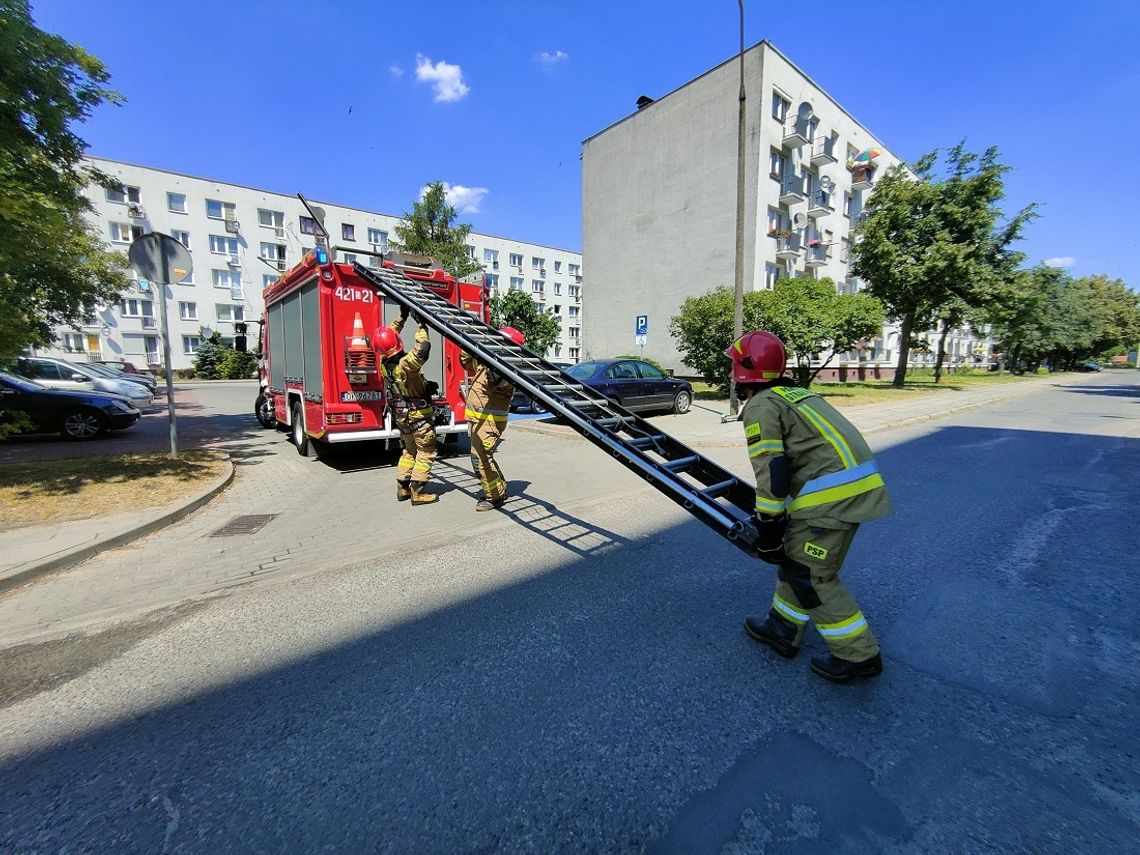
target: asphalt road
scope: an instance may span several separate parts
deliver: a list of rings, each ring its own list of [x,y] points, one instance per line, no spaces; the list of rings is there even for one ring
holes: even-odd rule
[[[1132,852],[1140,829],[1137,624],[1129,605],[1140,599],[1135,557],[1140,550],[1140,393],[1135,374],[1107,373],[982,410],[872,438],[898,512],[861,530],[844,574],[885,647],[886,673],[873,683],[837,688],[809,674],[806,658],[779,660],[743,635],[740,618],[766,609],[773,577],[617,467],[594,469],[599,452],[582,442],[555,446],[561,482],[590,478],[590,494],[558,506],[578,530],[570,539],[539,525],[457,523],[432,544],[200,603],[142,624],[107,630],[91,642],[108,651],[71,679],[0,708],[0,851],[763,852]],[[371,524],[363,506],[348,503],[324,526],[327,540]],[[535,473],[519,441],[517,471]],[[806,654],[824,649],[813,633]],[[531,493],[547,489],[532,473]]]

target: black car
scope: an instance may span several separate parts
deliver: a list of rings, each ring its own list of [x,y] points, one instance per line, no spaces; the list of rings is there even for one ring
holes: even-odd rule
[[[39,433],[59,432],[67,439],[91,439],[107,431],[128,428],[140,417],[140,411],[124,398],[110,394],[92,391],[70,391],[49,388],[27,379],[0,372],[0,410],[26,414],[32,423],[26,432]]]
[[[580,382],[601,392],[628,409],[644,411],[654,410],[671,411],[679,414],[689,411],[693,398],[693,390],[689,382],[672,378],[650,363],[634,359],[612,359],[581,362],[565,370]]]

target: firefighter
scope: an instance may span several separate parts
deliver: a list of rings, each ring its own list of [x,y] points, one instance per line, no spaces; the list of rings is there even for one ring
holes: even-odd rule
[[[882,673],[881,651],[862,611],[838,576],[860,523],[891,513],[888,495],[872,454],[861,433],[821,397],[784,379],[787,352],[778,337],[764,330],[746,333],[724,352],[732,360],[733,380],[746,403],[742,412],[748,451],[756,478],[757,557],[778,567],[778,580],[770,609],[764,620],[748,617],[743,625],[750,636],[789,660],[798,653],[807,622],[812,620],[829,648],[829,655],[812,658],[812,671],[835,683]]]
[[[507,425],[510,402],[514,393],[514,385],[490,368],[464,351],[461,355],[461,364],[471,377],[466,403],[466,413],[473,466],[482,484],[483,494],[476,506],[476,512],[488,511],[502,506],[506,502],[507,485],[494,455]],[[525,344],[525,338],[520,331],[512,327],[503,327],[500,332],[520,347]]]
[[[432,465],[437,455],[436,433],[433,421],[433,403],[421,370],[429,357],[431,345],[427,330],[420,319],[416,319],[418,327],[412,352],[406,353],[399,335],[409,315],[408,307],[401,307],[400,315],[387,326],[377,330],[374,339],[374,347],[381,361],[389,399],[392,403],[394,421],[399,431],[403,449],[397,465],[396,480],[398,501],[411,500],[413,505],[429,504],[438,501],[439,496],[426,490]]]

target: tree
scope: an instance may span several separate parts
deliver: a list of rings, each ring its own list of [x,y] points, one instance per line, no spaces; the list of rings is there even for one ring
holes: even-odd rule
[[[910,170],[900,164],[891,168],[879,181],[867,205],[866,218],[856,229],[856,240],[852,247],[852,273],[868,281],[868,292],[882,301],[889,316],[900,321],[899,354],[894,386],[904,385],[911,334],[930,327],[945,305],[956,298],[965,308],[981,308],[993,299],[1000,284],[1011,277],[1024,256],[1009,248],[1035,213],[1035,205],[1029,205],[1003,224],[1001,211],[995,206],[1004,196],[1003,174],[1010,168],[998,162],[998,149],[990,147],[982,156],[966,151],[961,142],[947,153],[945,175],[934,173],[940,156],[937,150],[919,159]]]
[[[195,375],[199,378],[213,380],[222,379],[224,363],[228,350],[222,343],[220,333],[215,330],[210,336],[202,338],[194,360]]]
[[[471,230],[470,224],[453,224],[458,214],[456,209],[446,202],[446,193],[442,182],[432,182],[424,188],[421,198],[413,203],[413,208],[394,229],[398,239],[393,246],[398,251],[429,256],[438,260],[449,273],[458,278],[482,269],[482,265],[472,258],[467,240]]]
[[[91,182],[106,187],[118,186],[111,177],[81,164],[86,143],[72,131],[72,124],[84,120],[101,102],[119,103],[122,97],[104,85],[109,77],[102,63],[81,48],[38,29],[32,21],[27,0],[0,0],[0,307],[0,357],[11,356],[29,345],[50,343],[53,327],[78,321],[98,305],[115,301],[125,284],[126,257],[106,250],[102,239],[82,218],[92,208],[83,191]]]
[[[744,301],[744,329],[766,329],[781,338],[791,359],[795,360],[797,380],[806,388],[837,354],[854,348],[859,340],[880,334],[883,321],[883,309],[879,301],[865,294],[845,295],[837,293],[833,280],[803,277],[779,280],[773,290],[746,293]],[[733,292],[722,286],[701,296],[686,298],[679,313],[670,320],[669,329],[686,364],[697,370],[710,383],[727,385],[731,365],[724,352],[733,340]]]
[[[558,340],[561,330],[559,320],[553,314],[541,312],[534,300],[523,291],[509,291],[504,295],[494,295],[491,300],[492,324],[497,327],[511,326],[519,330],[526,337],[526,347],[536,353],[543,354]]]

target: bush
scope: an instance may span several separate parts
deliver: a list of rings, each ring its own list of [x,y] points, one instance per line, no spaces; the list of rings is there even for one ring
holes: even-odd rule
[[[194,367],[197,376],[202,379],[213,380],[222,379],[221,364],[228,350],[222,345],[220,334],[215,332],[202,341],[195,356]]]
[[[255,354],[250,352],[241,352],[234,350],[226,350],[222,356],[218,366],[221,376],[226,379],[249,379],[257,376],[257,358]]]
[[[1047,375],[1050,373],[1048,368],[1045,366],[1038,366],[1035,372],[1039,375]]]
[[[194,368],[174,369],[174,373],[175,379],[195,379],[197,375]]]

